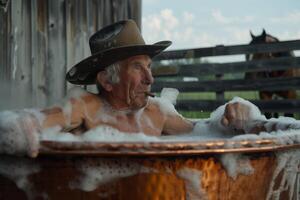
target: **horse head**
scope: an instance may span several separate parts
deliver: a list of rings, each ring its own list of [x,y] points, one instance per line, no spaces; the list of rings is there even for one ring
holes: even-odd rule
[[[279,42],[279,39],[269,34],[263,29],[262,33],[259,35],[254,35],[250,29],[250,35],[252,39],[249,44],[261,44],[275,42]],[[274,55],[270,53],[259,53],[255,54],[246,54],[246,58],[247,62],[249,60],[260,58],[267,58],[274,57]]]

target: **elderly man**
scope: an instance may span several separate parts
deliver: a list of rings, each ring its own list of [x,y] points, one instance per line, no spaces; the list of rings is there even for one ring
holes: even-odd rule
[[[54,107],[43,110],[37,114],[25,114],[20,117],[19,114],[10,116],[13,120],[15,124],[10,124],[7,116],[1,117],[0,126],[1,137],[10,137],[10,139],[1,139],[5,146],[20,146],[20,152],[25,151],[32,157],[37,156],[39,148],[39,138],[38,133],[43,129],[59,125],[63,131],[68,131],[74,133],[81,133],[87,130],[100,126],[108,126],[127,133],[144,133],[148,135],[176,134],[192,132],[195,124],[189,120],[184,118],[171,106],[162,103],[155,98],[150,98],[151,95],[150,90],[154,80],[151,73],[151,58],[166,49],[171,43],[170,41],[163,41],[150,45],[145,44],[136,24],[131,20],[126,20],[110,25],[95,33],[90,39],[90,46],[92,55],[74,66],[67,74],[66,79],[73,84],[82,85],[96,84],[99,91],[98,94],[83,92],[68,99],[64,107]],[[219,121],[223,129],[229,127],[231,131],[245,132],[245,125],[249,120],[249,113],[250,109],[247,105],[239,103],[228,103],[224,112]],[[12,144],[4,143],[13,140]],[[16,152],[13,148],[11,152]],[[262,130],[258,127],[257,131]]]
[[[71,105],[71,113],[67,114],[59,107],[49,109],[42,111],[47,115],[42,125],[43,128],[59,125],[65,129],[63,130],[71,131],[79,127],[88,130],[97,126],[106,125],[113,127],[121,131],[130,133],[141,132],[150,135],[189,133],[193,128],[193,123],[180,115],[176,112],[164,112],[159,103],[149,99],[151,85],[154,81],[151,72],[151,58],[158,54],[170,45],[171,41],[163,41],[150,45],[146,45],[134,21],[128,20],[126,21],[121,21],[106,27],[94,34],[90,39],[90,44],[92,55],[74,66],[67,74],[67,80],[72,83],[81,85],[96,84],[100,94],[85,93],[79,98],[71,98],[69,101]],[[249,108],[242,104],[236,103],[227,105],[222,121],[223,125],[233,127],[240,130],[243,124],[248,118],[248,112]]]

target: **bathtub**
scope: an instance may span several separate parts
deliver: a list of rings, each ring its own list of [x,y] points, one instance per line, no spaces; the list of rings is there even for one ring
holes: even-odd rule
[[[181,200],[186,199],[233,200],[268,199],[299,200],[300,144],[280,144],[276,139],[236,140],[224,140],[177,142],[150,142],[146,143],[138,142],[116,143],[86,142],[65,142],[43,141],[41,147],[39,156],[35,159],[10,155],[1,155],[0,168],[0,199],[70,199],[74,200],[85,199],[118,199],[122,200],[161,199]]]

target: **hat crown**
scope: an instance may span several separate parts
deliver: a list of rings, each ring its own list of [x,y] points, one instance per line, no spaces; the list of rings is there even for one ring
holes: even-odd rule
[[[82,85],[96,84],[96,76],[99,71],[104,70],[108,66],[118,61],[120,61],[136,55],[147,55],[151,58],[161,52],[168,47],[171,43],[171,41],[163,41],[157,42],[151,45],[145,44],[144,40],[136,23],[132,20],[123,20],[110,25],[103,28],[91,36],[89,42],[92,55],[79,62],[68,71],[66,78],[70,83]]]
[[[99,31],[92,35],[89,41],[91,52],[93,54],[99,53],[113,48],[116,48],[128,46],[145,45],[144,39],[143,39],[141,34],[136,24],[133,20],[124,20],[111,25],[107,26],[103,28]]]

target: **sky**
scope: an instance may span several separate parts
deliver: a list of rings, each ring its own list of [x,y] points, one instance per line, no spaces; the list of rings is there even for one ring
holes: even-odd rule
[[[150,44],[163,40],[171,40],[173,43],[169,49],[178,49],[208,47],[219,45],[227,45],[246,44],[250,42],[251,38],[249,31],[251,30],[255,36],[261,34],[263,28],[270,34],[282,40],[289,40],[300,39],[300,0],[205,0],[142,0],[142,33],[146,42]]]

